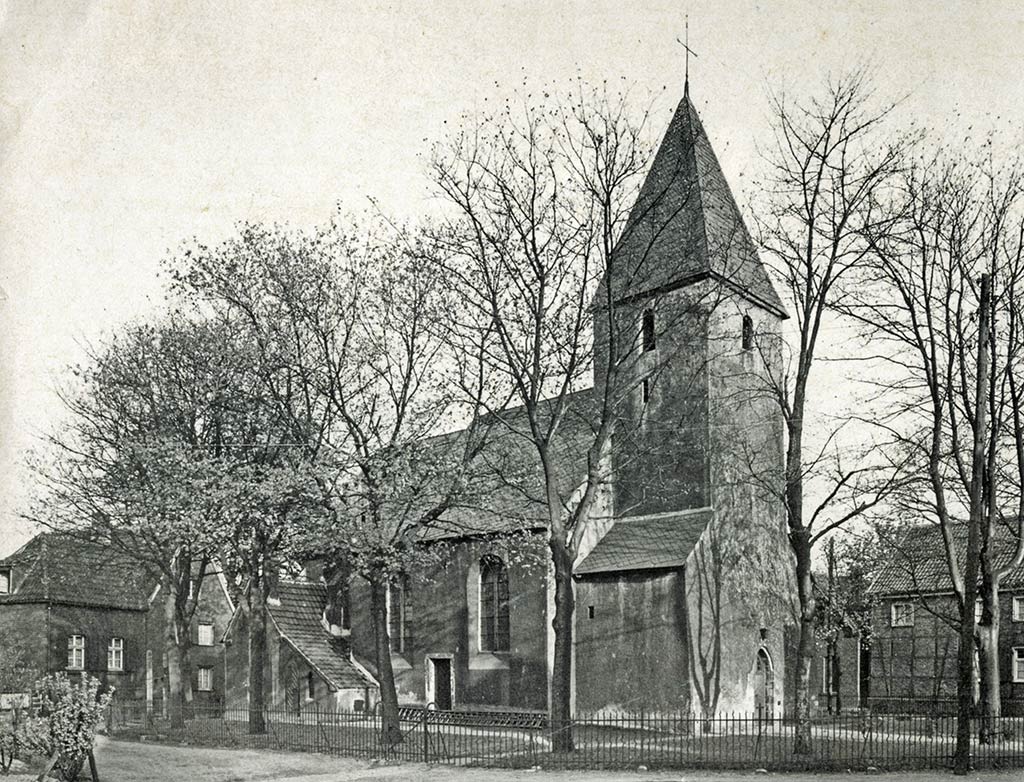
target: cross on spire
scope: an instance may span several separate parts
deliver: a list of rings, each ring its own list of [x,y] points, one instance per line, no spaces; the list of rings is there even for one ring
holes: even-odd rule
[[[684,95],[688,96],[689,92],[689,60],[691,53],[695,59],[698,55],[688,46],[688,13],[685,16],[685,25],[684,40],[676,39],[679,44],[684,48],[686,53],[685,58],[685,68]]]

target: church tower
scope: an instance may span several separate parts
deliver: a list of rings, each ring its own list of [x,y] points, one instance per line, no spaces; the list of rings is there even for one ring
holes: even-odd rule
[[[621,350],[613,385],[620,405],[609,456],[611,517],[597,526],[577,560],[576,682],[578,707],[585,711],[643,708],[707,715],[730,711],[768,715],[780,712],[784,677],[783,627],[789,587],[788,554],[780,496],[783,456],[783,419],[769,388],[781,365],[781,325],[788,315],[761,261],[686,88],[656,154],[615,249],[594,309],[595,343],[602,347],[614,326]],[[594,387],[604,388],[608,370],[599,348]]]
[[[631,391],[626,395],[623,420],[631,423],[620,427],[614,447],[614,503],[616,516],[644,515],[713,505],[722,435],[729,427],[715,408],[728,403],[734,413],[763,377],[764,361],[770,361],[786,311],[763,266],[687,89],[673,116],[615,250],[607,278],[621,344],[632,344],[636,354],[629,367]],[[600,340],[608,329],[601,310],[595,316],[595,332]]]

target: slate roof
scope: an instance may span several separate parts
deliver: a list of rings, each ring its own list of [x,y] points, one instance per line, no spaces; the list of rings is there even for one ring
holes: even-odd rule
[[[523,529],[542,529],[548,526],[543,475],[534,446],[527,440],[509,430],[526,427],[526,415],[522,406],[501,412],[503,422],[496,422],[484,448],[470,468],[476,496],[461,499],[459,507],[450,510],[422,536],[424,541],[499,533]],[[551,446],[557,483],[562,496],[568,498],[586,477],[587,453],[594,436],[592,407],[593,389],[588,388],[569,395],[566,415]],[[464,430],[433,438],[432,447],[443,447],[452,439],[462,436]]]
[[[36,536],[15,553],[0,561],[0,566],[11,566],[14,576],[14,593],[0,596],[0,603],[42,602],[145,611],[148,598],[157,583],[141,564],[128,558],[123,552],[106,544],[83,537],[60,533],[45,533]]]
[[[302,580],[281,580],[279,587],[280,605],[268,605],[268,610],[281,636],[336,689],[360,689],[377,686],[352,661],[348,642],[344,639],[330,635],[320,622],[327,600],[327,592],[324,584]]]
[[[892,556],[881,570],[869,589],[869,593],[878,596],[953,592],[940,527],[936,524],[925,524],[910,528],[900,541],[894,544]],[[994,563],[998,569],[1011,561],[1017,541],[1015,526],[1008,520],[996,524],[993,536]],[[957,524],[952,528],[955,547],[961,560],[967,549],[967,524]],[[1002,582],[1002,586],[1010,589],[1024,587],[1024,566],[1014,569]]]
[[[619,263],[613,290],[616,301],[652,292],[663,292],[709,276],[725,282],[742,294],[785,318],[785,308],[765,270],[695,108],[691,102],[687,91],[678,105],[615,250]]]
[[[711,518],[713,511],[709,508],[698,509],[650,516],[618,519],[574,571],[580,576],[631,571],[676,568],[682,567]]]

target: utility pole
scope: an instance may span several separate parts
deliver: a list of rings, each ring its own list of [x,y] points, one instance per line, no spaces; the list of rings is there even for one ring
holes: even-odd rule
[[[970,511],[964,579],[964,593],[960,624],[958,666],[958,711],[956,744],[954,756],[954,774],[966,775],[970,769],[971,728],[970,719],[973,703],[975,614],[980,564],[981,530],[983,519],[983,482],[986,459],[987,423],[987,404],[985,400],[988,386],[989,360],[988,347],[991,307],[991,274],[981,275],[976,367],[976,385],[970,496]]]

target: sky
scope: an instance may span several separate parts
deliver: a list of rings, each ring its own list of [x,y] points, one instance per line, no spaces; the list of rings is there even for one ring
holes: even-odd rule
[[[282,220],[305,226],[326,221],[339,203],[352,212],[368,209],[372,198],[389,215],[411,219],[434,208],[426,172],[428,150],[466,114],[475,115],[525,87],[568,88],[574,79],[628,85],[635,96],[658,95],[653,123],[665,125],[682,92],[684,59],[678,40],[690,15],[691,94],[739,201],[747,202],[770,131],[766,88],[813,95],[825,77],[867,63],[880,96],[901,100],[897,119],[938,127],[952,143],[996,124],[1018,139],[1024,126],[1024,82],[1021,78],[1024,5],[1017,2],[883,2],[776,0],[772,2],[376,2],[228,2],[0,0],[0,557],[27,540],[33,530],[18,517],[32,488],[23,455],[62,420],[55,387],[89,344],[130,320],[152,316],[161,293],[160,261],[189,237],[217,243],[242,220]],[[826,410],[843,391],[837,381],[816,402]]]

